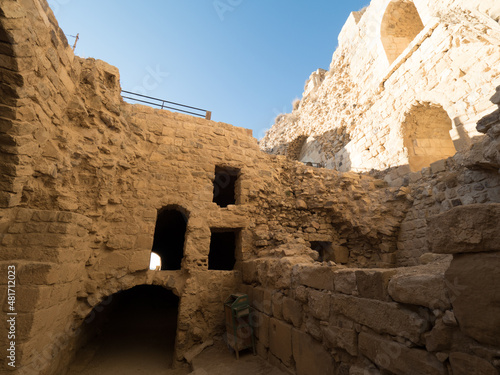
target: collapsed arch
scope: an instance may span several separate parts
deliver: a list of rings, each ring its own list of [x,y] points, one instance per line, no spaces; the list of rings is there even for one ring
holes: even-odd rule
[[[153,243],[152,252],[158,254],[161,259],[161,270],[180,270],[182,261],[184,254],[185,237],[186,233],[188,219],[188,215],[186,211],[175,206],[168,206],[158,211]]]
[[[392,0],[389,4],[382,20],[381,31],[381,40],[390,65],[393,63],[416,37],[424,27],[423,23],[420,17],[417,9],[412,1],[408,0]]]
[[[452,128],[452,121],[445,110],[441,106],[430,103],[423,103],[412,107],[406,116],[402,129],[403,131],[404,145],[408,151],[408,158],[411,171],[418,171],[436,161],[444,159],[454,155],[456,151],[454,144],[449,133]]]
[[[287,157],[292,160],[299,160],[303,147],[307,141],[308,137],[307,135],[300,135],[290,142],[287,148]]]

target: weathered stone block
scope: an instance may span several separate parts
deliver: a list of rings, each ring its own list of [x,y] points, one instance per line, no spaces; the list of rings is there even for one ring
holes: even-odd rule
[[[397,272],[393,270],[359,270],[355,272],[356,276],[357,289],[360,296],[366,298],[376,299],[384,301],[389,301],[390,299],[387,291],[387,287],[390,279],[392,275],[393,275]]]
[[[337,263],[344,264],[348,263],[349,259],[349,251],[347,247],[343,246],[333,246],[332,248],[333,252],[334,260]]]
[[[318,341],[322,341],[323,337],[323,333],[321,327],[322,327],[320,321],[313,316],[311,315],[306,315],[305,322],[305,327],[307,332]]]
[[[257,311],[255,311],[253,316],[253,320],[255,336],[266,348],[269,347],[269,325],[270,319],[267,315]]]
[[[428,227],[427,236],[432,251],[436,253],[451,254],[471,252],[500,251],[500,245],[500,204],[478,204],[456,207],[440,215],[435,216],[430,219]]]
[[[437,274],[403,274],[394,276],[390,281],[388,287],[389,295],[396,301],[404,303],[428,307],[432,310],[436,309],[445,310],[449,309],[451,306],[443,274],[439,273]]]
[[[302,305],[300,302],[288,297],[283,297],[283,316],[285,320],[294,325],[294,327],[299,328],[302,322]]]
[[[470,355],[463,353],[455,352],[457,353],[451,353],[449,357],[451,367],[453,371],[453,375],[498,375],[499,373],[492,364],[485,360],[475,356]]]
[[[272,295],[270,290],[260,287],[254,288],[254,292],[253,307],[262,312],[268,315],[272,315]]]
[[[316,341],[307,334],[296,329],[293,329],[293,340],[292,344],[293,348],[293,358],[295,361],[297,371],[297,375],[330,374],[334,374],[335,366],[333,358],[323,347],[320,343]]]
[[[130,272],[134,273],[134,272],[147,270],[149,269],[150,257],[150,251],[136,251],[131,254],[129,263],[128,268]]]
[[[331,267],[318,265],[309,265],[305,266],[295,266],[293,270],[293,274],[297,276],[300,284],[313,288],[321,290],[328,290],[333,291],[334,289],[333,279],[334,275],[333,271]]]
[[[272,314],[276,319],[283,320],[283,295],[281,292],[277,291],[272,294]]]
[[[500,252],[494,253],[460,254],[455,256],[449,268],[445,274],[449,295],[452,302],[454,313],[461,329],[464,333],[484,344],[500,346],[500,271]]]
[[[344,270],[335,272],[334,283],[335,291],[338,292],[351,295],[352,294],[358,294],[357,287],[355,270]]]
[[[327,320],[330,314],[330,305],[331,297],[329,294],[314,290],[309,290],[309,296],[308,301],[309,310],[314,317],[321,320]]]
[[[273,318],[270,319],[269,334],[269,345],[271,353],[281,360],[286,366],[290,366],[292,363],[292,327],[288,324]]]
[[[345,350],[353,356],[357,356],[358,352],[357,333],[353,328],[344,328],[332,326],[327,327],[322,327],[323,335],[327,344],[329,348],[333,349],[336,348],[340,348]]]
[[[438,320],[435,325],[431,332],[424,334],[425,338],[426,348],[429,352],[436,352],[440,351],[449,350],[451,347],[454,334],[455,330],[459,330],[455,327],[450,327],[443,324],[442,320]]]
[[[378,335],[362,332],[359,336],[359,351],[378,366],[391,372],[398,375],[420,374],[433,375],[447,375],[447,370],[441,362],[433,355],[424,350],[412,349],[393,341],[388,340]]]
[[[135,238],[132,236],[125,235],[121,235],[115,234],[117,235],[113,235],[109,236],[109,238],[106,243],[106,247],[109,249],[114,250],[120,250],[131,249],[133,246],[135,242]]]
[[[392,335],[405,337],[416,343],[420,342],[420,336],[426,329],[428,325],[427,321],[422,318],[417,314],[400,306],[396,303],[384,302],[339,294],[332,295],[331,311],[336,314],[341,314],[361,324],[369,327],[379,333],[387,333]]]

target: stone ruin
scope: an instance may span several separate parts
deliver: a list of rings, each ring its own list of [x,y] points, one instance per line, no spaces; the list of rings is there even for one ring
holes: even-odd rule
[[[171,301],[173,363],[184,363],[186,354],[224,332],[223,302],[231,292],[248,293],[255,311],[257,354],[283,370],[295,374],[436,374],[443,375],[500,374],[500,92],[500,9],[497,0],[373,0],[367,9],[352,13],[343,29],[329,71],[318,69],[307,83],[303,97],[292,113],[280,116],[259,145],[250,130],[122,101],[119,70],[99,60],[75,57],[46,0],[4,0],[0,2],[0,219],[2,311],[8,313],[8,269],[16,267],[15,369],[3,357],[1,370],[24,374],[65,374],[76,353],[99,332],[117,301],[132,297],[144,304],[150,299]],[[0,347],[4,357],[9,351],[7,318],[2,319]],[[163,261],[160,271],[148,270],[153,249]],[[144,308],[141,317],[155,322],[151,310]],[[314,168],[301,162],[323,163],[327,168]]]

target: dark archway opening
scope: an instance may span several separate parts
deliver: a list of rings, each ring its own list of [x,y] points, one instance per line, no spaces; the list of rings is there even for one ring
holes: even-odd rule
[[[209,270],[233,270],[236,260],[236,249],[239,231],[232,229],[213,229],[211,235],[210,249],[208,263]]]
[[[172,292],[160,286],[141,285],[128,290],[117,293],[109,297],[94,309],[85,320],[81,327],[79,343],[81,347],[69,371],[73,375],[108,374],[132,374],[161,373],[166,369],[171,368],[173,364],[179,300]]]
[[[318,262],[331,261],[335,261],[332,247],[332,243],[327,241],[311,241],[311,249],[317,251],[319,255],[318,259],[317,260]]]
[[[225,207],[236,204],[237,200],[237,193],[236,188],[238,178],[240,171],[239,169],[226,167],[221,167],[217,166],[215,170],[214,186],[213,195],[213,202],[214,202],[221,207]]]
[[[185,232],[186,234],[187,223],[188,219],[186,215],[176,209],[167,208],[158,211],[157,220],[155,229],[153,246],[152,251],[160,256],[161,260],[161,270],[177,270],[181,269],[181,265],[184,254]]]

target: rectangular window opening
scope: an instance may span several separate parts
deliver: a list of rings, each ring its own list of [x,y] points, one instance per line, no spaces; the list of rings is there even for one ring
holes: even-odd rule
[[[214,185],[213,194],[213,202],[217,203],[221,207],[225,207],[236,204],[238,199],[237,192],[237,186],[238,178],[240,173],[240,169],[227,167],[216,166],[215,171]]]
[[[210,250],[208,260],[208,270],[223,270],[228,271],[233,270],[236,262],[236,248],[240,241],[240,229],[212,229],[211,235]]]

